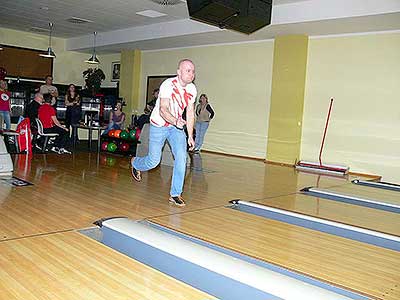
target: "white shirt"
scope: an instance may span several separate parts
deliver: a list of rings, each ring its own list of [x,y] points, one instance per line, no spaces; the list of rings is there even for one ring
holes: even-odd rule
[[[197,95],[197,91],[195,86],[192,82],[185,87],[183,87],[179,84],[178,77],[176,77],[167,79],[161,84],[159,94],[154,108],[150,117],[150,121],[152,125],[159,127],[172,126],[171,124],[167,122],[161,117],[160,112],[160,98],[166,98],[170,100],[170,113],[176,118],[181,118],[184,110],[188,105],[188,104],[193,105],[195,101]]]
[[[47,94],[51,94],[53,92],[58,92],[57,88],[55,86],[51,85],[44,85],[40,86],[40,91],[39,91],[42,95]]]

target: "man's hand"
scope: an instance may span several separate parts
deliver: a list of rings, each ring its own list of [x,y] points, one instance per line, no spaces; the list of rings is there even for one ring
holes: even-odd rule
[[[179,129],[183,129],[184,125],[186,125],[186,121],[179,117],[176,121],[176,122],[175,126]]]
[[[59,127],[66,131],[70,131],[69,130],[65,125],[60,124]]]
[[[189,149],[191,152],[194,148],[195,144],[195,142],[192,136],[189,136],[188,139],[188,143]]]

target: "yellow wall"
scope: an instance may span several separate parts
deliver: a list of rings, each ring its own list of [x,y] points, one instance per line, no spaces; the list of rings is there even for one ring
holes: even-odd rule
[[[330,97],[334,97],[335,101],[323,156],[325,163],[338,163],[351,166],[351,171],[383,175],[384,180],[400,182],[400,136],[399,132],[400,124],[400,33],[389,33],[385,34],[310,39],[309,50],[302,141],[302,159],[317,160],[318,152]]]
[[[272,40],[267,42],[199,47],[165,51],[143,52],[142,59],[141,112],[145,103],[147,76],[175,74],[178,61],[183,58],[189,58],[193,60],[196,66],[196,77],[195,82],[198,90],[198,94],[205,93],[209,96],[209,100],[216,112],[216,117],[211,123],[205,138],[203,149],[253,157],[265,158],[271,85],[273,46]]]
[[[91,66],[83,61],[90,57],[90,54],[71,51],[65,51],[65,39],[56,38],[52,38],[52,47],[55,52],[57,57],[54,59],[53,68],[54,83],[61,84],[66,84],[73,83],[80,86],[84,85],[84,80],[82,76],[82,72]],[[2,44],[6,45],[37,49],[41,49],[46,50],[48,46],[48,36],[8,29],[4,28],[0,28],[0,40]],[[120,54],[115,54],[99,55],[100,62],[99,66],[104,72],[106,76],[106,80],[102,84],[103,87],[116,87],[116,83],[110,81],[111,77],[111,62],[120,60]]]
[[[132,114],[137,114],[140,100],[140,95],[139,95],[141,79],[141,52],[138,50],[123,50],[121,53],[121,70],[119,90],[119,96],[123,98],[127,105],[125,109],[125,113]]]
[[[272,88],[267,151],[267,160],[276,162],[293,164],[300,156],[301,134],[301,124],[303,113],[304,95],[305,79],[307,62],[308,36],[302,35],[288,35],[284,36],[276,37],[275,42],[273,64],[273,73]]]

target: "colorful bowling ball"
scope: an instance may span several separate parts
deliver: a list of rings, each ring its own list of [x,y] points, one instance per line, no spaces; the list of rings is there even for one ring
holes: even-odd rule
[[[107,150],[110,152],[115,152],[117,149],[117,145],[114,143],[112,142],[107,145]]]
[[[115,130],[113,129],[109,131],[108,134],[110,137],[114,137],[115,133]]]
[[[132,129],[129,134],[130,135],[130,139],[135,140],[136,140],[136,129]]]
[[[114,133],[114,137],[119,138],[120,138],[120,133],[121,135],[122,130],[115,130]]]
[[[120,146],[120,150],[125,152],[129,150],[129,146],[130,147],[128,143],[122,143]]]
[[[105,155],[101,155],[100,157],[100,161],[101,165],[107,165],[107,156]]]
[[[136,136],[135,134],[136,140],[139,140],[141,132],[141,130],[139,129],[136,130]]]
[[[107,143],[106,141],[102,143],[101,146],[101,150],[106,151],[107,150],[108,142]]]
[[[123,139],[128,139],[129,137],[129,133],[128,132],[124,130],[124,132],[123,130],[120,134],[120,138]]]

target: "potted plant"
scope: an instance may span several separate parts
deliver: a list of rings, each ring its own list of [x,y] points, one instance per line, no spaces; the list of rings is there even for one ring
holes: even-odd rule
[[[100,90],[101,82],[105,79],[105,75],[103,71],[99,68],[89,68],[83,72],[83,76],[85,79],[86,86],[88,90],[92,92],[92,95],[98,94]]]

